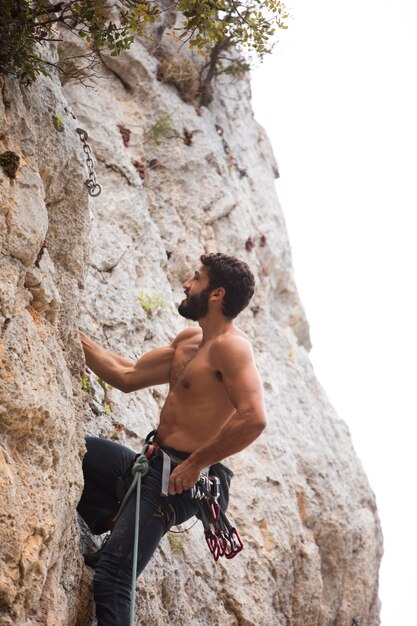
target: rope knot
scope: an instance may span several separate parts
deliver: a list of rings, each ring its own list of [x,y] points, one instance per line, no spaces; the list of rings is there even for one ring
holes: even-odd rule
[[[149,468],[149,464],[148,460],[144,454],[140,454],[136,458],[131,471],[133,476],[134,476],[139,473],[141,476],[145,476],[148,472]]]

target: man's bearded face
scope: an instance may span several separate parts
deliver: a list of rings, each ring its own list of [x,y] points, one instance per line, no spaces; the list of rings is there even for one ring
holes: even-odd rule
[[[205,317],[208,313],[208,308],[209,296],[211,289],[207,287],[199,293],[187,296],[180,304],[178,308],[179,314],[188,319],[195,321]]]

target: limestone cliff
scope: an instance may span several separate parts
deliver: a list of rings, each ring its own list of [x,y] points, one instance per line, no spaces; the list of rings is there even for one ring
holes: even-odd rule
[[[0,502],[0,625],[82,625],[92,623],[89,570],[83,567],[75,508],[82,488],[81,464],[84,432],[97,433],[139,449],[143,436],[156,424],[166,389],[158,388],[127,394],[105,388],[91,372],[85,378],[83,355],[77,332],[78,325],[105,346],[134,360],[143,352],[170,341],[185,323],[176,312],[184,281],[203,252],[222,250],[245,259],[257,277],[257,290],[249,309],[240,316],[240,326],[252,339],[265,390],[269,419],[268,429],[252,447],[229,461],[235,472],[230,513],[244,538],[245,550],[232,561],[214,563],[205,544],[200,522],[187,533],[166,537],[138,584],[138,624],[200,625],[377,626],[379,619],[377,588],[382,539],[374,497],[352,446],[347,427],[337,416],[316,379],[308,357],[308,327],[293,279],[290,248],[281,209],[274,190],[277,166],[264,130],[254,121],[247,77],[225,77],[217,83],[209,108],[196,108],[195,99],[199,60],[163,38],[157,49],[137,44],[123,56],[104,59],[100,78],[89,80],[96,90],[69,82],[63,86],[54,74],[26,88],[10,78],[1,79],[0,258]],[[88,131],[103,194],[92,201],[87,194],[85,161],[76,127]]]

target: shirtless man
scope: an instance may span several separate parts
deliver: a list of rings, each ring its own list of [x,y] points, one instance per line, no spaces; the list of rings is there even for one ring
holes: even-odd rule
[[[181,523],[193,516],[196,510],[189,491],[198,480],[202,469],[244,449],[256,439],[267,425],[261,382],[254,362],[252,348],[245,334],[234,325],[234,318],[248,305],[254,290],[254,279],[247,265],[234,257],[218,253],[201,256],[201,265],[184,284],[185,296],[178,309],[181,315],[199,323],[180,332],[170,346],[155,349],[144,355],[134,364],[124,358],[105,350],[80,331],[81,339],[88,367],[109,384],[127,393],[151,386],[169,383],[169,392],[161,413],[157,433],[158,444],[184,459],[170,474],[168,497],[161,496],[161,463],[151,463],[151,469],[143,479],[144,493],[141,498],[140,537],[138,574],[144,569],[162,537],[171,525],[161,514],[161,503],[168,501],[175,515],[175,523]],[[94,579],[94,592],[99,626],[128,625],[133,527],[133,499],[131,497],[98,562]],[[78,510],[93,532],[102,534],[106,529],[105,520],[117,510],[115,483],[118,476],[125,474],[135,453],[119,444],[89,436],[83,466],[85,486]]]

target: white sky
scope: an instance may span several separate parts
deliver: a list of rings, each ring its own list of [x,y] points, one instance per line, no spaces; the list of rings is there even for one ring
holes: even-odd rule
[[[416,287],[417,248],[416,244],[417,172],[417,2],[413,0],[349,0],[287,0],[294,17],[275,52],[252,75],[253,103],[257,120],[267,129],[282,175],[276,184],[292,246],[296,283],[310,323],[313,346],[311,356],[317,375],[339,415],[348,423],[356,449],[376,495],[384,534],[385,552],[380,576],[381,626],[410,626],[416,623],[414,601],[417,560],[415,533],[417,468],[414,431],[417,414],[416,399],[417,308]]]

